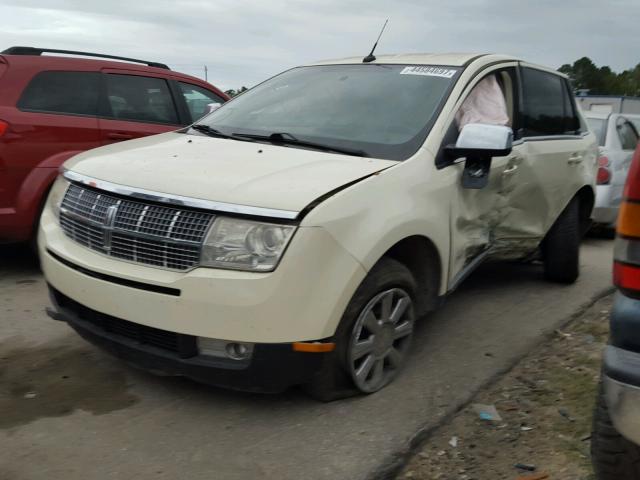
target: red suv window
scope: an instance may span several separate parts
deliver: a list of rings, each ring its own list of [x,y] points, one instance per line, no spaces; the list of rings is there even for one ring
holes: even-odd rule
[[[179,82],[180,89],[183,95],[189,111],[192,121],[196,121],[211,111],[214,104],[222,105],[226,100],[210,91],[195,85],[183,82]]]
[[[106,81],[108,100],[111,111],[111,117],[119,120],[138,121],[150,123],[179,124],[177,111],[166,80],[158,78],[130,75],[114,74],[106,74]]]
[[[19,110],[69,114],[88,115],[93,116],[97,115],[100,79],[100,74],[91,72],[70,72],[49,71],[40,73],[33,78],[23,93],[18,103]]]

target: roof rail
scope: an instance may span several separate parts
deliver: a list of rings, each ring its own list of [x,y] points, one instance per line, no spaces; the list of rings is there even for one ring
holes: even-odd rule
[[[15,46],[6,49],[0,53],[7,55],[42,55],[42,53],[53,53],[77,55],[119,60],[148,65],[148,66],[170,70],[170,68],[165,64],[137,59],[110,55],[86,52],[66,50],[41,48],[19,46]]]

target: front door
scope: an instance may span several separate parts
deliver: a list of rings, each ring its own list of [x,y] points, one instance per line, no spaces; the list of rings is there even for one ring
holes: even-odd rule
[[[505,157],[496,157],[492,159],[491,168],[488,185],[481,189],[471,189],[463,188],[459,180],[452,198],[451,211],[451,244],[449,289],[454,289],[475,266],[488,256],[499,241],[504,228],[504,223],[510,212],[511,197],[520,176],[519,167],[523,159],[522,145],[515,145],[510,155]],[[513,62],[489,69],[470,82],[454,110],[457,111],[476,85],[490,75],[495,76],[503,93],[507,109],[508,125],[513,128],[517,120],[515,115],[518,96],[517,81],[517,63]],[[464,166],[464,162],[450,167],[458,169],[461,178]],[[449,131],[458,129],[453,119]]]
[[[169,87],[167,80],[163,78],[128,74],[106,72],[104,76],[104,88],[106,95],[103,107],[104,113],[99,120],[103,144],[107,144],[175,130],[181,127],[175,100]]]

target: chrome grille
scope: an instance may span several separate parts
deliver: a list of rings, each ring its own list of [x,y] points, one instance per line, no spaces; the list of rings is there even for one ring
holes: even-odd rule
[[[175,270],[186,270],[196,266],[199,260],[205,234],[214,217],[211,213],[158,205],[130,199],[71,184],[66,193],[61,205],[60,224],[64,232],[76,242],[88,248],[113,257],[129,261]]]

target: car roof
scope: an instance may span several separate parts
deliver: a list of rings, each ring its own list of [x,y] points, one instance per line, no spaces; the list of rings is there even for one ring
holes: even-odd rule
[[[221,92],[220,89],[201,79],[185,74],[168,69],[155,67],[133,62],[92,58],[77,56],[62,56],[49,54],[45,55],[22,55],[0,54],[0,60],[2,59],[11,66],[33,66],[40,70],[52,69],[53,70],[93,70],[98,71],[102,69],[113,69],[126,70],[131,72],[150,73],[172,78],[178,80],[185,80],[193,83],[211,86],[216,92]]]
[[[450,66],[455,67],[466,67],[474,63],[479,67],[487,66],[499,62],[523,62],[528,67],[533,67],[559,76],[564,78],[568,78],[566,75],[552,68],[523,61],[523,60],[509,55],[488,53],[406,53],[402,54],[376,55],[376,60],[369,63],[378,64],[397,64],[420,65]],[[319,61],[308,64],[308,66],[345,64],[363,64],[363,57],[357,57],[351,57]]]
[[[370,63],[391,64],[405,64],[455,66],[465,66],[480,58],[488,60],[512,61],[517,59],[511,56],[481,53],[406,53],[402,54],[376,55],[376,60]],[[312,63],[312,65],[345,64],[362,63],[363,56],[326,60]]]

